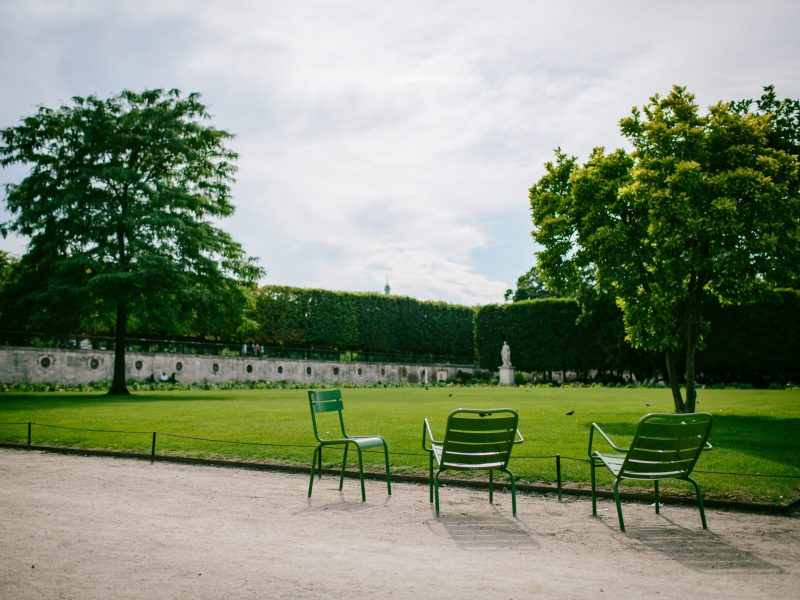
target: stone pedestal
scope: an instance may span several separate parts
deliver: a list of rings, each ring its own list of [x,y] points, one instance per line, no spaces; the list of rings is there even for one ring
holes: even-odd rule
[[[510,366],[501,366],[499,370],[499,384],[503,386],[511,386],[515,385],[515,369]]]

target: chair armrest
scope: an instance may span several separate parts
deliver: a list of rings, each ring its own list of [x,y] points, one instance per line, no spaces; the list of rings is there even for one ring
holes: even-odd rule
[[[426,417],[423,422],[422,441],[422,449],[432,453],[432,447],[426,447],[426,441],[430,441],[431,444],[441,444],[444,442],[434,439],[429,423]]]
[[[513,443],[516,444],[520,444],[524,442],[524,438],[518,428],[516,432],[515,438]]]
[[[592,423],[590,430],[588,453],[589,457],[592,458],[593,435],[595,430],[599,431],[598,432],[609,445],[616,451],[625,453],[628,452],[628,448],[623,448],[616,445],[605,433],[596,423]]]

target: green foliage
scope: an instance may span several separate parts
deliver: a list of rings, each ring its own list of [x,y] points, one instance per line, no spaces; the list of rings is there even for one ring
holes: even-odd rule
[[[236,329],[245,301],[241,285],[258,277],[261,271],[230,236],[214,224],[234,211],[229,192],[235,171],[236,154],[225,146],[233,136],[206,124],[209,117],[197,93],[183,97],[178,90],[148,90],[139,94],[127,91],[109,99],[79,98],[55,110],[43,107],[16,126],[1,130],[0,165],[22,164],[31,169],[22,182],[6,185],[6,201],[13,218],[1,226],[4,233],[11,231],[30,238],[28,252],[21,258],[17,278],[4,294],[10,313],[19,317],[15,326],[69,334],[79,329],[115,329],[117,352],[113,389],[124,392],[124,342],[129,324],[136,331],[165,333],[195,331],[213,334]]]
[[[111,398],[95,394],[29,394],[7,393],[0,395],[0,440],[26,443],[27,422],[104,431],[79,431],[33,425],[33,443],[149,453],[153,430],[157,432],[157,454],[230,459],[273,463],[284,462],[308,468],[314,443],[305,386],[293,388],[228,391],[145,391],[136,396]],[[427,474],[427,457],[419,446],[422,419],[428,417],[435,431],[442,431],[448,412],[457,407],[510,406],[519,412],[521,430],[527,442],[513,450],[511,470],[525,482],[555,481],[555,453],[562,456],[562,475],[568,486],[583,487],[590,481],[586,454],[589,424],[599,422],[621,445],[629,441],[638,420],[647,412],[668,412],[671,404],[660,389],[537,387],[508,388],[482,387],[411,387],[346,389],[344,396],[348,432],[354,435],[380,433],[389,441],[393,473]],[[706,495],[787,504],[799,496],[797,455],[800,451],[797,411],[800,391],[710,390],[704,394],[701,409],[713,413],[715,421],[710,440],[715,450],[703,454],[695,472]],[[378,472],[382,455],[367,451],[364,460]],[[338,454],[325,455],[326,467],[335,466]],[[708,472],[762,474],[758,477],[712,474]],[[145,432],[137,435],[114,431]],[[174,438],[166,434],[199,439]],[[394,417],[386,420],[387,409]]]
[[[471,308],[437,302],[422,302],[411,298],[373,294],[338,292],[277,286],[265,286],[256,293],[254,320],[261,326],[253,338],[266,345],[343,351],[412,354],[422,356],[448,357],[468,363],[472,362],[472,328],[473,312]]]
[[[496,370],[500,362],[500,347],[507,340],[512,348],[512,362],[517,369],[525,371],[575,371],[581,377],[591,370],[597,370],[599,381],[619,380],[618,375],[627,371],[633,373],[639,381],[660,376],[656,354],[633,349],[625,342],[622,314],[610,298],[603,296],[585,297],[581,300],[547,299],[481,307],[476,313],[475,323],[476,360],[481,368]],[[739,305],[707,304],[704,317],[714,324],[698,357],[698,381],[711,385],[719,383],[736,383],[762,387],[800,381],[800,366],[795,358],[800,354],[800,291],[779,290],[760,294],[757,301]]]
[[[11,283],[19,263],[19,259],[6,251],[0,250],[0,298],[2,298],[4,290],[9,283]],[[4,328],[8,328],[9,323],[13,317],[9,311],[3,311],[2,303],[0,303],[0,318],[5,325]]]
[[[800,382],[800,363],[797,359],[800,354],[800,291],[790,290],[778,290],[760,296],[756,302],[733,306],[721,306],[715,303],[708,307],[708,318],[714,324],[706,339],[706,346],[698,355],[698,371],[701,375],[701,380],[709,384],[721,382],[741,382],[762,387],[780,382]]]
[[[545,298],[555,296],[548,289],[542,278],[541,274],[538,268],[534,266],[529,271],[518,278],[515,290],[507,289],[504,296],[506,301],[516,302],[525,300]]]
[[[800,260],[800,199],[798,195],[798,157],[785,151],[776,141],[787,139],[786,134],[776,135],[772,116],[738,111],[729,103],[718,103],[702,116],[691,94],[677,85],[667,97],[654,96],[648,104],[620,121],[621,131],[633,147],[633,152],[594,150],[585,165],[557,150],[555,162],[546,164],[546,174],[530,190],[535,241],[542,246],[537,263],[550,290],[578,295],[587,287],[613,295],[622,311],[627,339],[635,347],[665,353],[676,410],[694,409],[695,353],[709,327],[703,316],[704,305],[712,300],[732,304],[744,303],[767,286],[792,279]],[[681,396],[676,366],[681,351],[687,383],[685,404]]]
[[[557,371],[569,369],[580,370],[588,366],[586,361],[594,349],[587,349],[592,343],[592,338],[580,339],[582,333],[576,324],[580,309],[574,299],[545,299],[516,302],[512,304],[484,306],[477,310],[475,325],[475,343],[478,365],[482,368],[496,370],[501,361],[500,352],[503,342],[507,341],[512,351],[512,362],[515,368],[525,371]]]

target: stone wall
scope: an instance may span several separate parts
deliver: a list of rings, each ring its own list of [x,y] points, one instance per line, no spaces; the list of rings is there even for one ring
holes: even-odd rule
[[[474,366],[442,364],[433,365],[361,362],[350,362],[179,354],[127,352],[126,357],[126,379],[143,380],[153,376],[157,381],[163,373],[182,383],[231,382],[256,381],[345,384],[405,383],[426,383],[445,382],[453,378],[458,372],[474,373]],[[0,383],[44,383],[85,384],[112,380],[114,352],[101,350],[61,349],[18,347],[1,347],[0,352]]]

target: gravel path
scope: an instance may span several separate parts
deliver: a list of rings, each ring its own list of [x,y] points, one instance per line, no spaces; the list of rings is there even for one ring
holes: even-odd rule
[[[659,516],[650,507],[629,502],[623,506],[628,533],[619,532],[613,502],[600,500],[599,518],[592,518],[589,500],[519,495],[518,518],[512,518],[509,493],[497,492],[493,507],[484,491],[446,487],[441,490],[442,517],[434,518],[426,486],[396,483],[391,498],[379,481],[367,481],[367,503],[360,503],[357,480],[347,480],[340,494],[337,479],[328,475],[315,485],[313,498],[306,498],[307,478],[299,475],[108,458],[74,456],[0,449],[0,599],[320,598],[418,598],[453,599],[602,598],[796,598],[800,587],[800,519],[707,510],[710,531],[702,531],[696,508],[666,505]]]

